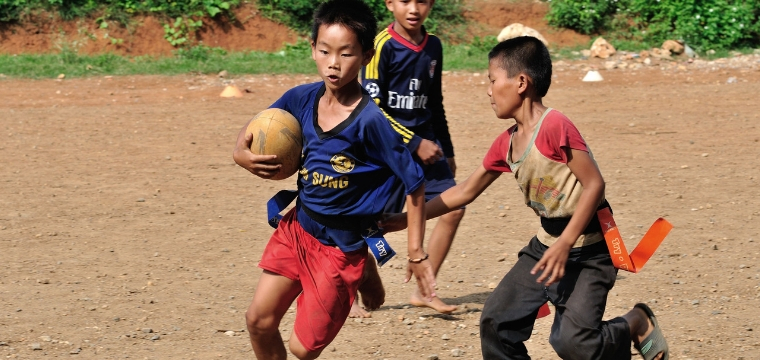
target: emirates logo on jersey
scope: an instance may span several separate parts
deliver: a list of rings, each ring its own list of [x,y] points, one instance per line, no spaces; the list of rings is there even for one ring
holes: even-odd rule
[[[432,60],[429,67],[429,74],[430,78],[433,78],[435,74],[435,69],[437,64],[437,60]]]
[[[339,173],[347,173],[353,170],[355,166],[354,160],[342,154],[336,154],[331,158],[330,162],[334,170]]]

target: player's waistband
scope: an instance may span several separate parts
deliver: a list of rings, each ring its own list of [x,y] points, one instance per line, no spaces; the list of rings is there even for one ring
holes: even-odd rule
[[[330,228],[347,231],[361,232],[374,224],[376,219],[379,218],[380,214],[371,216],[336,215],[326,215],[315,212],[307,207],[303,202],[299,202],[300,207],[310,218],[319,223]]]
[[[549,234],[555,236],[560,236],[569,223],[571,217],[555,218],[548,218],[541,216],[541,227]],[[581,234],[588,234],[602,232],[601,226],[596,211],[606,208],[612,208],[605,198],[596,210],[592,218],[587,226]]]

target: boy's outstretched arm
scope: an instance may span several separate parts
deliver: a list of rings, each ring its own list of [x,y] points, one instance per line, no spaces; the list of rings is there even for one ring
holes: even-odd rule
[[[435,296],[435,276],[431,265],[424,251],[423,244],[425,229],[425,209],[424,186],[422,184],[419,188],[407,196],[407,221],[409,225],[408,234],[408,256],[410,260],[407,267],[406,282],[410,280],[412,275],[415,276],[421,295],[429,301]]]
[[[472,202],[489,186],[501,175],[501,172],[486,170],[481,164],[466,180],[447,190],[437,197],[429,201],[425,205],[426,218],[431,219],[460,208]],[[377,224],[387,232],[392,232],[402,230],[407,226],[405,214],[394,214],[386,217]]]
[[[567,165],[579,181],[583,188],[577,207],[567,226],[558,239],[545,253],[531,271],[532,275],[542,271],[541,275],[537,278],[537,282],[544,282],[548,286],[559,281],[565,275],[565,266],[571,248],[587,226],[592,218],[604,194],[605,184],[602,176],[596,164],[587,151],[573,149],[567,151]]]
[[[272,177],[277,174],[282,165],[267,163],[276,159],[276,155],[258,155],[254,154],[250,151],[253,135],[246,132],[250,120],[241,130],[238,135],[235,147],[233,153],[233,158],[236,163],[253,174],[262,178],[267,179]]]
[[[479,195],[499,177],[503,173],[496,171],[489,171],[481,164],[466,180],[447,190],[437,197],[431,200],[426,205],[427,218],[431,219],[461,208],[475,200]]]

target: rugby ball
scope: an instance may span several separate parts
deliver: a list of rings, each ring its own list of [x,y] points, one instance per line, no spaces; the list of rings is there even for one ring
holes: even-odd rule
[[[252,141],[250,149],[252,153],[259,155],[278,155],[273,162],[282,165],[279,172],[270,179],[275,180],[281,180],[289,177],[299,170],[300,165],[302,148],[302,134],[299,121],[288,112],[277,108],[270,108],[259,113],[252,119],[247,128],[247,132],[253,134]]]

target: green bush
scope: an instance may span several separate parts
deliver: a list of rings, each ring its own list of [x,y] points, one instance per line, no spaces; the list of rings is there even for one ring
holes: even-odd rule
[[[327,0],[257,0],[258,7],[265,15],[303,33],[307,33],[310,29],[314,10]],[[428,31],[439,34],[443,29],[442,24],[453,25],[464,23],[463,11],[464,7],[461,0],[437,0],[425,24]],[[392,14],[387,9],[384,0],[364,0],[374,12],[380,26],[386,26],[393,21]]]
[[[632,38],[640,38],[660,43],[669,38],[683,39],[686,43],[698,50],[723,49],[747,45],[758,44],[760,5],[757,1],[707,0],[662,0],[655,2],[644,0],[630,0],[629,6],[622,13],[628,15],[637,15],[628,17],[633,20],[628,26],[619,27]]]
[[[605,0],[600,1],[588,0],[555,0],[551,2],[550,12],[547,15],[548,23],[554,26],[573,29],[584,34],[590,34],[598,31],[603,27],[606,20],[610,15],[614,14],[616,8],[613,1]]]
[[[20,17],[26,2],[25,0],[0,0],[0,22],[8,22],[18,20]]]
[[[606,0],[601,1],[581,0],[550,0],[550,11],[546,17],[551,25],[573,29],[585,34],[594,34],[607,33],[610,37],[638,43],[644,46],[656,46],[668,39],[681,39],[697,50],[722,49],[760,45],[760,1],[726,0]]]

